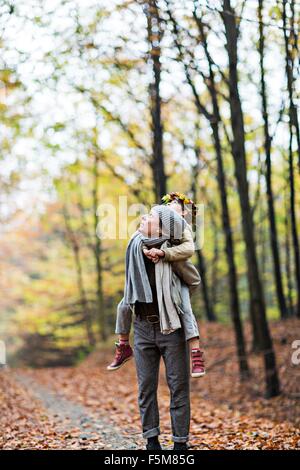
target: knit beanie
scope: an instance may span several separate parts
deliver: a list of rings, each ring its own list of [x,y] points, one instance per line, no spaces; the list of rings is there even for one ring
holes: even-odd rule
[[[158,213],[162,228],[163,235],[173,239],[181,239],[183,236],[183,232],[187,225],[187,224],[183,217],[165,205],[157,205],[152,208]]]

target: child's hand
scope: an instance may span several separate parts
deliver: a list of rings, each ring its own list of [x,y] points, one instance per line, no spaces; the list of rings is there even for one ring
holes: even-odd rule
[[[156,248],[152,248],[149,250],[145,248],[144,247],[143,251],[145,255],[155,263],[157,263],[160,259],[160,258],[164,257],[165,254],[164,251]]]

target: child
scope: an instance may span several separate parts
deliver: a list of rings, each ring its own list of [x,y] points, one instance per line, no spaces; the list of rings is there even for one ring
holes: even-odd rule
[[[205,369],[203,359],[203,354],[200,349],[199,340],[199,333],[197,323],[191,307],[190,296],[201,282],[198,271],[188,259],[194,252],[194,244],[190,226],[187,223],[182,238],[177,246],[171,246],[163,249],[153,248],[149,250],[145,248],[143,250],[144,254],[155,263],[162,258],[166,261],[171,262],[173,270],[180,278],[183,281],[181,291],[182,303],[185,307],[181,315],[186,338],[189,343],[192,364],[191,373],[192,377],[202,377],[205,373]],[[128,305],[124,304],[123,300],[118,304],[117,315],[117,320],[116,333],[119,334],[119,341],[116,345],[116,352],[114,360],[107,368],[109,370],[116,370],[133,357],[133,352],[129,342],[129,335],[131,323],[132,312]],[[183,217],[189,215],[186,205],[191,205],[193,209],[195,207],[192,201],[179,193],[170,193],[162,198],[163,202]]]

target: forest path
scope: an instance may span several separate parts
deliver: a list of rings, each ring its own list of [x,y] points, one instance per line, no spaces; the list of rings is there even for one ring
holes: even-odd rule
[[[0,448],[7,449],[143,449],[145,444],[141,436],[141,426],[137,400],[138,392],[135,364],[133,359],[118,371],[110,372],[105,369],[111,361],[113,350],[100,348],[75,367],[19,368],[6,368],[0,371]],[[248,449],[300,449],[300,367],[291,363],[291,345],[294,338],[300,336],[300,324],[294,320],[272,324],[274,344],[278,360],[278,368],[283,392],[280,396],[269,399],[264,398],[264,372],[262,366],[262,357],[250,353],[249,359],[252,375],[248,381],[240,383],[234,341],[231,330],[223,325],[209,325],[206,332],[205,325],[201,325],[202,336],[205,340],[205,349],[207,372],[206,377],[191,380],[191,416],[190,443],[193,450]],[[172,449],[169,404],[169,391],[166,383],[164,366],[162,362],[158,395],[161,430],[160,440],[164,449]],[[246,329],[248,344],[251,344],[251,331]]]
[[[36,427],[36,432],[39,436],[40,448],[88,449],[97,450],[105,449],[112,450],[118,450],[122,449],[131,450],[142,449],[144,441],[138,436],[130,436],[124,434],[124,430],[109,421],[109,414],[101,414],[93,415],[87,407],[70,399],[63,394],[56,391],[51,387],[46,386],[40,383],[27,373],[26,368],[23,372],[20,368],[16,371],[7,369],[1,372],[1,376],[5,375],[9,382],[11,387],[17,390],[15,393],[17,396],[22,395],[22,400],[26,402],[25,409],[30,404],[33,410],[39,414],[38,419],[34,416],[32,421]],[[32,447],[25,437],[24,442],[24,448]],[[32,419],[28,416],[24,417],[28,421]],[[44,433],[45,428],[50,428],[48,432]],[[19,413],[23,414],[23,410]]]
[[[78,438],[80,444],[86,448],[88,446],[94,449],[109,449],[113,450],[122,449],[138,449],[138,444],[137,440],[124,435],[122,430],[109,422],[109,416],[96,417],[92,416],[86,407],[73,401],[54,391],[40,384],[25,373],[19,373],[15,377],[17,381],[33,395],[33,397],[40,401],[47,412],[53,419],[58,430],[65,432],[71,429],[75,429],[80,431]]]

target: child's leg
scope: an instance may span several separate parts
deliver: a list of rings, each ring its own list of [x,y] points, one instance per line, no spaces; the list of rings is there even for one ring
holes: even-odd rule
[[[194,314],[192,310],[189,291],[188,286],[182,282],[181,294],[182,300],[182,309],[184,312],[182,315],[182,320],[185,333],[185,337],[189,344],[190,348],[200,347],[200,343],[199,336],[199,331],[196,319]]]
[[[118,337],[120,345],[122,343],[128,343],[129,341],[129,334],[120,334]]]
[[[116,325],[115,332],[115,333],[119,335],[119,342],[128,342],[130,333],[132,318],[132,312],[130,306],[124,303],[124,299],[122,299],[119,303],[117,307]]]
[[[133,357],[133,352],[131,347],[129,343],[129,337],[131,325],[132,317],[132,312],[130,306],[124,303],[124,298],[119,303],[117,308],[117,312],[116,325],[115,333],[119,335],[119,341],[116,343],[115,356],[111,364],[107,366],[107,370],[113,371],[118,369],[130,359]]]
[[[203,358],[203,353],[200,349],[199,331],[196,319],[192,310],[190,299],[189,289],[186,285],[182,283],[181,295],[182,297],[182,304],[181,306],[183,311],[182,318],[183,327],[185,332],[185,336],[189,346],[191,362],[191,373],[192,377],[202,377],[205,373],[205,368]]]

